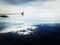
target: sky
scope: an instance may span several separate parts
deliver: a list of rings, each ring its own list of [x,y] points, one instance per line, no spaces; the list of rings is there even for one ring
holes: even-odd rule
[[[24,16],[19,15],[21,14],[17,15],[7,15],[11,18],[5,18],[7,19],[3,18],[0,18],[0,22],[7,22],[20,23],[57,23],[55,22],[60,23],[60,0],[0,0],[0,13],[14,13],[23,12],[24,10],[25,14],[24,12]]]

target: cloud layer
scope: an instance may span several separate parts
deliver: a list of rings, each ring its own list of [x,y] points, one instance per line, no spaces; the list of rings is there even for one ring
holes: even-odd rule
[[[0,5],[0,13],[11,13],[20,12],[24,11],[25,13],[26,14],[22,17],[21,15],[11,15],[10,18],[6,19],[3,19],[8,22],[9,22],[8,20],[10,20],[10,22],[13,21],[20,23],[18,22],[31,22],[29,23],[34,22],[38,22],[36,23],[45,22],[58,22],[59,24],[60,20],[59,21],[60,17],[60,5],[59,7],[60,3],[60,0],[32,0],[34,1],[30,0],[11,0],[12,2],[11,3],[14,1],[21,1],[19,2],[23,1],[22,2],[26,2],[28,3],[24,3],[24,6],[23,3],[21,4],[23,5],[20,5],[17,3],[19,5],[10,5],[2,3]],[[11,1],[7,0],[7,2],[9,2]],[[2,17],[1,20],[3,20]]]

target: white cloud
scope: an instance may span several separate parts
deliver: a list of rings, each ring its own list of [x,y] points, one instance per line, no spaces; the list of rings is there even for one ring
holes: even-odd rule
[[[20,22],[18,21],[22,22],[20,21],[29,22],[60,22],[59,18],[60,20],[60,5],[59,7],[60,3],[60,0],[48,1],[43,2],[39,2],[39,0],[37,2],[33,2],[27,3],[24,5],[17,6],[9,5],[3,5],[5,4],[1,5],[0,6],[0,10],[2,10],[2,13],[8,13],[6,12],[11,13],[24,11],[25,13],[26,14],[22,17],[21,15],[13,15],[9,16],[12,17],[5,20],[7,21],[10,20],[14,20],[16,22]]]
[[[35,29],[38,27],[34,26],[33,26],[29,24],[24,24],[20,25],[8,27],[0,31],[1,34],[6,33],[13,32],[11,33],[16,33],[20,35],[25,35],[29,34],[30,36],[30,34],[35,32]]]

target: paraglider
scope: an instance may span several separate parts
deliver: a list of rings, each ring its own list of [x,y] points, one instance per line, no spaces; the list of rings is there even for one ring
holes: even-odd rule
[[[24,12],[22,12],[21,14],[23,17],[24,13]]]

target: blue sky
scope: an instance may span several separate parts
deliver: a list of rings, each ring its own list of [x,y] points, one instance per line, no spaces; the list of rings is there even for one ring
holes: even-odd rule
[[[38,1],[43,2],[48,1],[50,0],[3,0],[3,2],[8,3],[14,5],[24,4],[30,2]]]
[[[18,5],[22,4],[32,1],[36,1],[34,0],[3,0],[5,2],[13,5],[17,5],[20,4]]]
[[[13,21],[17,23],[23,22],[26,23],[24,22],[31,23],[42,23],[40,22],[45,23],[49,23],[47,22],[52,23],[53,21],[53,23],[57,22],[60,23],[60,19],[59,21],[60,17],[60,5],[59,7],[60,3],[60,0],[0,0],[0,13],[16,13],[24,11],[25,12],[24,16],[18,15],[7,15],[11,17],[6,19],[0,18],[0,22],[4,20],[4,21],[9,22]],[[11,21],[8,21],[9,20]]]

